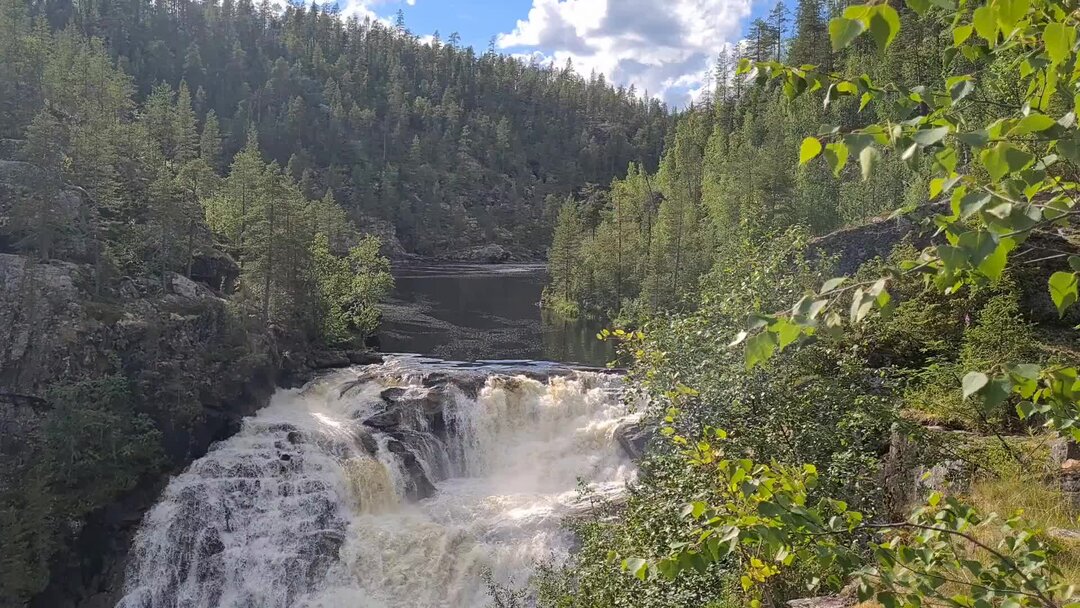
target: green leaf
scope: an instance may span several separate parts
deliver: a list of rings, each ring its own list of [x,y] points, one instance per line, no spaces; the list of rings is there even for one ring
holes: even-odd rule
[[[995,182],[999,181],[1007,174],[1020,171],[1031,165],[1035,159],[1031,154],[1005,142],[1000,142],[993,147],[983,150],[980,154],[980,159]]]
[[[997,14],[998,22],[1006,34],[1010,33],[1018,22],[1025,17],[1030,5],[1030,0],[998,0],[998,12]]]
[[[964,43],[971,35],[973,31],[973,25],[964,24],[953,29],[953,38],[954,46],[958,47]]]
[[[930,3],[929,0],[906,0],[906,5],[915,12],[920,15],[924,14],[930,7]]]
[[[979,372],[969,372],[963,379],[962,383],[963,389],[963,399],[967,399],[982,390],[989,382],[989,378],[985,373]]]
[[[992,198],[990,194],[982,191],[976,191],[967,194],[961,198],[960,207],[960,215],[961,219],[968,219],[984,207]]]
[[[993,253],[985,257],[978,265],[978,270],[984,275],[993,281],[999,280],[1003,273],[1008,259],[1008,254],[1017,246],[1016,241],[1010,238],[1003,238],[998,244]]]
[[[915,142],[922,146],[930,146],[942,140],[949,132],[948,127],[936,127],[938,128],[922,129],[914,132],[912,137]]]
[[[997,248],[1001,238],[994,233],[983,230],[977,231],[970,231],[962,234],[958,240],[958,245],[966,251],[970,256],[970,261],[972,265],[978,266],[989,256],[993,254]]]
[[[839,176],[840,173],[846,165],[848,157],[848,149],[845,143],[841,142],[829,143],[824,150],[824,156],[832,169],[835,176]]]
[[[1012,381],[1007,377],[999,377],[992,380],[981,392],[982,402],[983,408],[988,411],[995,408],[1006,401],[1012,393]]]
[[[1047,53],[1053,63],[1058,64],[1065,60],[1072,53],[1072,47],[1076,37],[1076,31],[1075,27],[1065,25],[1059,22],[1051,22],[1046,25],[1043,34],[1043,39]]]
[[[833,51],[837,52],[849,46],[852,41],[867,28],[861,20],[855,20],[839,17],[831,20],[829,26],[829,32]]]
[[[1055,149],[1069,161],[1076,165],[1080,165],[1080,141],[1076,137],[1058,140],[1056,144]]]
[[[834,290],[843,284],[847,279],[846,277],[838,277],[830,279],[824,283],[819,292],[820,295],[824,295]]]
[[[775,333],[777,337],[779,348],[782,350],[795,341],[802,335],[803,329],[800,325],[791,322],[784,319],[780,319],[770,328],[770,332]]]
[[[1029,418],[1036,412],[1034,404],[1028,401],[1022,401],[1016,405],[1016,410],[1021,420]]]
[[[1071,256],[1068,258],[1068,262],[1071,268],[1075,271],[1080,272],[1080,256]]]
[[[1057,123],[1052,118],[1044,114],[1031,114],[1020,120],[1009,132],[1009,136],[1016,136],[1028,134],[1045,130],[1052,127]]]
[[[863,180],[868,180],[872,174],[876,165],[880,155],[877,149],[872,146],[868,146],[861,151],[859,156]]]
[[[748,370],[772,357],[777,347],[777,340],[775,335],[768,331],[762,331],[746,341],[745,354],[745,363]]]
[[[850,312],[850,320],[852,324],[860,322],[873,308],[876,298],[859,287],[853,294]]]
[[[995,46],[998,30],[998,25],[995,13],[994,7],[990,5],[983,5],[973,11],[972,22],[975,30],[977,34],[988,42],[991,47]]]
[[[1049,280],[1049,288],[1051,297],[1061,317],[1063,317],[1067,309],[1078,300],[1078,284],[1077,273],[1055,272]]]
[[[947,81],[947,85],[951,100],[955,103],[960,101],[973,91],[975,87],[970,77],[966,77],[952,78]]]
[[[980,130],[978,131],[963,133],[958,133],[956,136],[961,142],[972,147],[983,147],[987,145],[989,141],[989,134],[984,130]]]
[[[800,165],[805,164],[820,154],[823,148],[820,140],[814,137],[806,137],[803,141],[800,147]]]
[[[884,52],[893,41],[900,30],[900,20],[896,10],[886,3],[877,5],[877,6],[869,21],[871,35],[878,47],[879,51]]]
[[[623,561],[622,565],[623,569],[628,571],[637,578],[642,581],[646,580],[647,574],[648,564],[646,560],[639,558],[630,558]]]
[[[946,146],[936,154],[934,157],[937,162],[944,170],[948,174],[952,174],[955,170],[958,163],[958,159],[956,149],[951,146]]]

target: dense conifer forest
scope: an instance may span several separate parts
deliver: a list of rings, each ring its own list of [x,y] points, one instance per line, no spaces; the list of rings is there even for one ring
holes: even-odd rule
[[[148,101],[147,114],[170,94],[190,107],[191,127],[201,132],[209,127],[221,144],[212,168],[222,170],[243,147],[253,126],[266,160],[276,162],[308,198],[321,199],[329,193],[357,220],[390,222],[405,250],[425,254],[449,254],[471,244],[509,244],[521,256],[542,255],[557,202],[589,183],[607,183],[633,162],[654,168],[671,119],[666,108],[634,91],[608,85],[600,75],[584,80],[568,66],[543,66],[461,46],[455,33],[425,45],[400,22],[395,26],[342,18],[333,7],[296,3],[285,6],[228,0],[221,2],[29,2],[24,11],[46,29],[98,41],[115,66],[129,76],[135,101]],[[8,35],[4,60],[5,101],[0,133],[18,136],[37,110],[29,71],[39,60]],[[171,140],[163,143],[167,151],[183,143]]]

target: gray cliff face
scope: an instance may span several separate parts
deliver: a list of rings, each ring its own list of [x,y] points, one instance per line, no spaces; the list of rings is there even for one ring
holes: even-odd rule
[[[91,512],[84,522],[73,522],[50,560],[51,580],[32,605],[50,606],[107,605],[118,587],[126,544],[142,514],[153,502],[166,475],[206,452],[210,443],[234,433],[240,419],[264,405],[275,386],[279,360],[273,339],[245,328],[229,312],[223,299],[207,286],[171,273],[164,281],[123,279],[103,289],[95,284],[92,266],[61,261],[39,262],[24,256],[0,253],[0,426],[4,438],[0,443],[0,492],[15,485],[41,449],[43,430],[52,412],[47,398],[49,387],[121,374],[130,385],[135,411],[148,416],[160,432],[165,461],[159,471],[147,473],[134,490]]]

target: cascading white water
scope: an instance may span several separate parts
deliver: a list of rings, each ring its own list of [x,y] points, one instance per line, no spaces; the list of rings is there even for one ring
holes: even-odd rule
[[[619,492],[636,470],[614,440],[615,427],[627,417],[619,398],[619,378],[580,371],[539,380],[497,369],[471,368],[465,370],[404,358],[373,368],[345,371],[322,378],[302,390],[279,391],[269,406],[245,421],[241,433],[219,444],[170,483],[159,503],[147,514],[134,543],[122,608],[198,608],[471,607],[487,605],[486,571],[499,582],[525,583],[537,562],[565,560],[574,542],[561,520],[579,506],[579,480],[602,492]]]

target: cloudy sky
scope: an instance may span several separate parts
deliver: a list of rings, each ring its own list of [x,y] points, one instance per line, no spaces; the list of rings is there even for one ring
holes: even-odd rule
[[[429,35],[438,30],[444,40],[451,32],[459,32],[463,43],[485,50],[493,37],[499,52],[554,61],[560,66],[571,58],[576,69],[585,76],[594,70],[617,84],[635,85],[640,93],[647,92],[681,108],[696,96],[706,83],[709,63],[724,45],[737,41],[751,19],[767,12],[776,0],[339,0],[344,12],[390,19],[399,9],[404,11],[407,28],[417,35]]]

